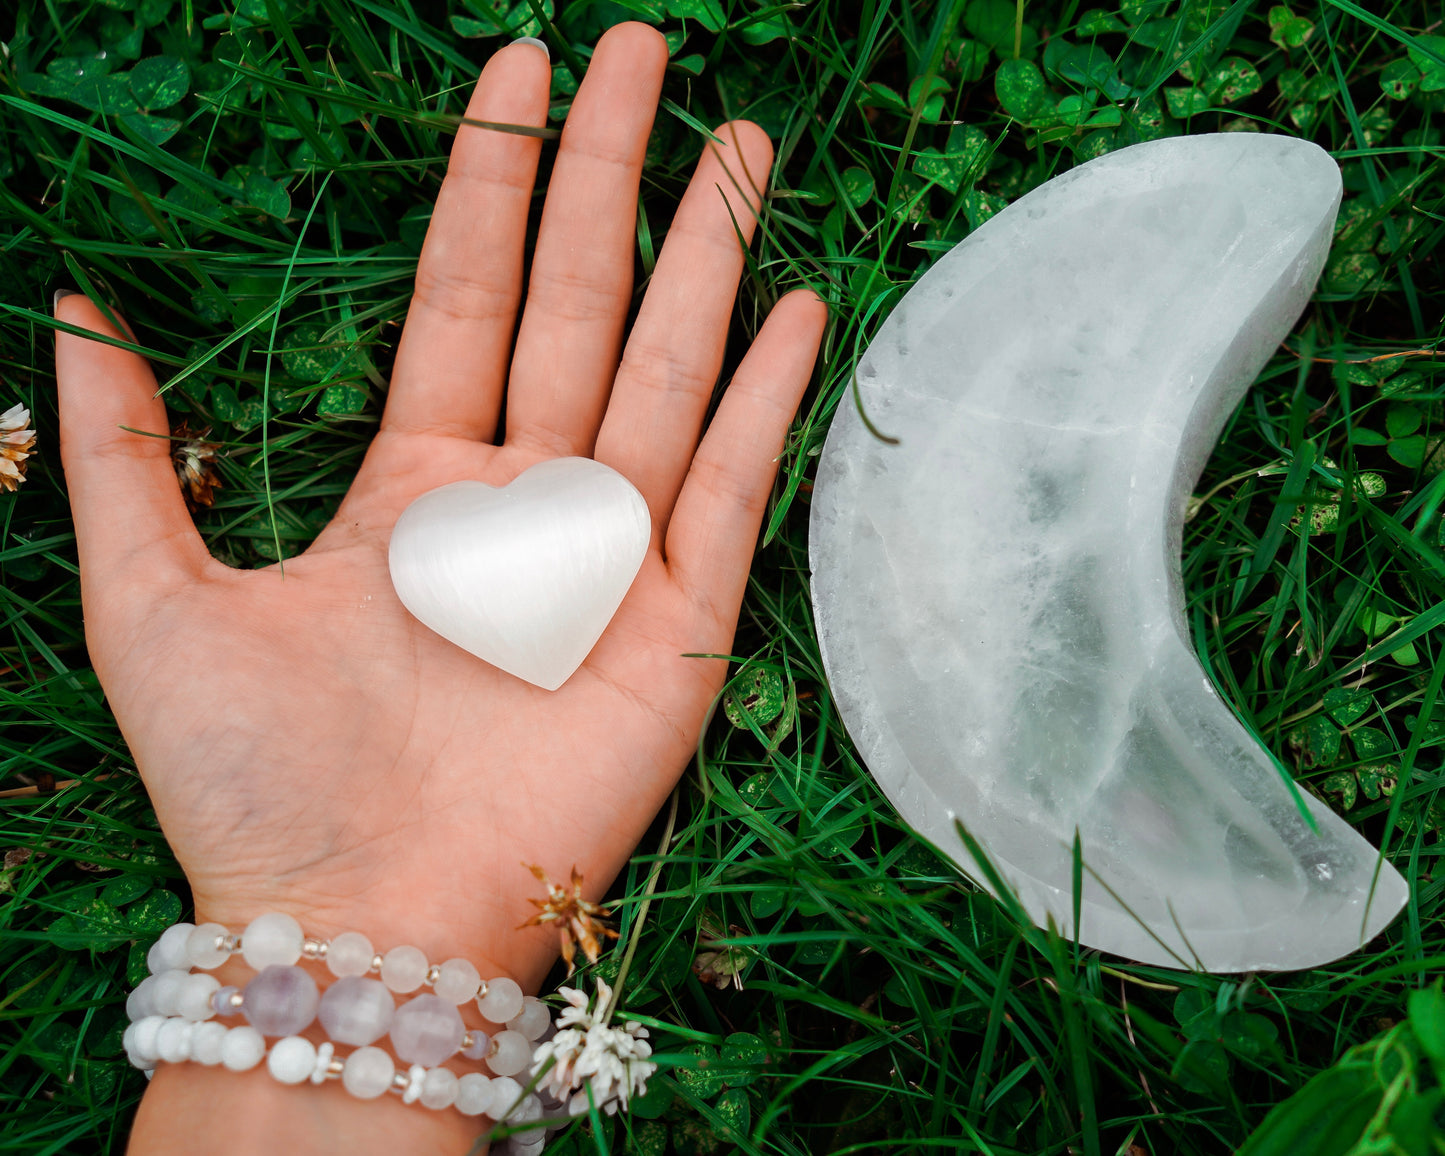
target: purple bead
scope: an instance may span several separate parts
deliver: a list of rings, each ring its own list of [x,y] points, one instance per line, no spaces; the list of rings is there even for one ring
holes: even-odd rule
[[[470,1046],[463,1048],[461,1053],[466,1059],[479,1060],[486,1058],[490,1045],[490,1038],[488,1034],[480,1029],[471,1029],[472,1041]]]
[[[232,1005],[232,997],[238,993],[240,989],[234,986],[223,986],[213,993],[211,999],[211,1007],[217,1016],[229,1016],[237,1014],[239,1009]]]
[[[370,1045],[386,1034],[394,1018],[395,1002],[390,991],[378,980],[355,976],[338,979],[321,997],[318,1019],[333,1042],[357,1046]]]
[[[391,1027],[391,1041],[396,1055],[406,1063],[430,1067],[441,1063],[458,1051],[466,1030],[456,1006],[433,994],[424,994],[404,1003],[396,1010]]]
[[[318,988],[313,978],[297,965],[272,965],[264,968],[248,983],[243,993],[242,1013],[250,1024],[264,1036],[288,1036],[300,1033],[315,1019],[320,999]]]

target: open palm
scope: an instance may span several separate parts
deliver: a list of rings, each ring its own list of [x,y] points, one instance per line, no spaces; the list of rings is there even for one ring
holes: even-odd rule
[[[89,643],[97,670],[196,899],[197,915],[239,927],[262,910],[290,910],[313,934],[364,929],[379,949],[412,942],[436,959],[462,954],[534,986],[556,954],[555,935],[517,931],[538,888],[521,864],[535,861],[560,878],[576,863],[595,894],[616,874],[678,776],[724,676],[724,662],[683,655],[727,652],[783,435],[810,372],[826,313],[813,294],[792,294],[774,309],[699,443],[744,256],[772,153],[765,134],[745,122],[719,128],[681,205],[625,349],[622,341],[631,288],[637,183],[667,54],[661,35],[632,24],[603,37],[570,113],[555,165],[520,326],[524,228],[541,144],[534,138],[471,127],[460,130],[428,237],[381,427],[336,518],[304,555],[265,571],[233,572],[211,559],[184,511],[164,441],[125,432],[166,428],[150,369],[134,354],[68,334],[57,343],[65,465],[77,522]],[[541,459],[592,455],[626,475],[649,502],[653,541],[631,593],[585,665],[556,693],[521,683],[429,632],[405,612],[392,592],[385,555],[394,520],[419,493],[464,477],[502,485]],[[482,74],[468,116],[493,123],[544,124],[549,65],[534,45],[501,50]],[[78,294],[59,302],[62,321],[114,334],[94,305]],[[505,397],[506,439],[494,445]]]

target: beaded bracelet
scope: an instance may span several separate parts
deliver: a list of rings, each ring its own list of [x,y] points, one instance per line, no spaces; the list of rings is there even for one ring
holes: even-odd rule
[[[438,1065],[455,1054],[485,1061],[497,1080],[509,1079],[531,1066],[535,1043],[550,1033],[551,1017],[547,1007],[506,976],[484,981],[474,966],[462,958],[431,965],[419,949],[403,945],[378,955],[365,935],[348,931],[328,941],[307,937],[292,916],[269,912],[252,921],[239,938],[220,924],[177,924],[167,929],[150,949],[147,960],[151,973],[127,998],[126,1052],[134,1066],[151,1070],[157,1061],[176,1062],[191,1059],[240,1071],[256,1067],[264,1056],[271,1074],[284,1083],[321,1082],[335,1077],[360,1098],[373,1098],[393,1089],[407,1102],[442,1107],[454,1103],[467,1115],[481,1114],[483,1075],[460,1076]],[[221,985],[216,977],[191,968],[213,969],[238,953],[258,973],[242,988]],[[494,1035],[466,1027],[456,1006],[474,999],[486,1020],[506,1026]],[[336,980],[322,995],[314,978],[298,964],[301,959],[324,962]],[[298,1034],[318,1019],[331,1038],[318,1046]],[[389,1031],[394,1052],[409,1067],[398,1071],[385,1051],[372,1045]],[[211,1019],[240,1013],[249,1025],[230,1028]],[[396,1007],[393,994],[414,992],[425,984],[433,989]],[[334,1055],[337,1042],[358,1047],[343,1061]],[[267,1054],[265,1036],[282,1036]]]
[[[282,1084],[320,1083],[339,1078],[346,1090],[359,1099],[374,1099],[391,1090],[407,1104],[417,1102],[436,1111],[453,1106],[468,1117],[488,1114],[515,1124],[540,1120],[545,1108],[535,1093],[523,1097],[523,1085],[510,1077],[468,1073],[459,1077],[446,1067],[427,1068],[414,1064],[399,1070],[384,1050],[369,1046],[356,1049],[342,1060],[331,1041],[316,1044],[302,1036],[287,1036],[273,1043],[268,1051],[263,1035],[249,1024],[228,1028],[215,1020],[197,1022],[182,1016],[149,1015],[129,1025],[122,1042],[133,1065],[149,1069],[159,1062],[177,1063],[191,1061],[239,1072],[256,1068],[264,1060],[269,1073]]]

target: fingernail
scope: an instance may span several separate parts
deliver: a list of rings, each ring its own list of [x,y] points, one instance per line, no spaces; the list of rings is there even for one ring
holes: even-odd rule
[[[73,295],[79,295],[79,291],[73,289],[61,287],[55,290],[53,294],[52,303],[52,313],[57,309],[60,301],[64,298]]]
[[[513,43],[518,44],[528,44],[533,45],[542,50],[550,61],[550,51],[547,45],[543,40],[532,37],[521,37],[516,39]]]

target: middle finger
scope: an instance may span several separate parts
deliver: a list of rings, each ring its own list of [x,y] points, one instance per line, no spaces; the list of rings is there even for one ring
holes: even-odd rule
[[[631,293],[638,183],[668,54],[662,34],[642,24],[626,24],[610,30],[598,44],[565,125],[547,197],[509,384],[506,441],[553,454],[590,454],[615,372]]]

